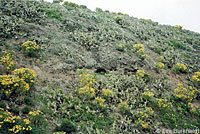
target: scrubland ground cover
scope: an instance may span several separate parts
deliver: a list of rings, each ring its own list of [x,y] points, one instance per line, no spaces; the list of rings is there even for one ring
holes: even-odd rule
[[[54,3],[29,0],[0,0],[0,117],[0,134],[7,134],[98,134],[155,133],[155,131],[159,129],[179,130],[188,129],[192,130],[199,129],[200,125],[200,71],[200,34],[185,29],[180,25],[175,26],[161,25],[151,20],[135,18],[126,14],[112,12],[98,8],[94,11],[89,10],[86,6],[60,0],[54,0]]]

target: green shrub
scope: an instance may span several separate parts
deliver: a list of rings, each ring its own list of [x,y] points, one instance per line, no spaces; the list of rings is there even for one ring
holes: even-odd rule
[[[80,5],[80,8],[85,9],[87,9],[87,6],[83,5]]]
[[[26,96],[24,99],[24,103],[28,105],[33,106],[35,105],[34,100],[33,102],[32,98]]]
[[[104,11],[100,8],[96,8],[96,10],[95,8],[96,12],[102,12]]]
[[[24,24],[24,21],[22,19],[15,17],[17,16],[12,16],[2,15],[0,17],[0,37],[3,38],[10,38],[15,35],[17,34],[17,30]]]
[[[47,15],[49,18],[53,18],[57,19],[61,21],[62,19],[62,13],[59,11],[55,9],[48,9],[44,10],[44,11]]]
[[[115,16],[114,18],[116,22],[117,23],[121,25],[122,23],[122,16]]]
[[[123,44],[117,44],[116,47],[117,50],[120,51],[124,51],[125,49],[125,45]]]
[[[53,3],[61,3],[65,0],[53,0]]]
[[[0,108],[4,108],[5,109],[6,108],[6,104],[4,102],[0,102]]]
[[[77,4],[72,2],[66,1],[63,3],[63,6],[67,6],[75,8],[79,8],[80,6]]]
[[[175,40],[171,40],[171,42],[170,40],[171,44],[174,48],[181,49],[185,50],[186,48],[187,47],[183,44]]]
[[[37,111],[31,111],[29,112],[30,120],[35,129],[34,128],[33,133],[40,134],[44,134],[48,133],[47,129],[48,125],[48,121],[45,119],[44,114],[44,113],[39,110],[35,110]]]
[[[17,0],[1,0],[1,7],[4,7],[3,11],[2,9],[1,11],[5,14],[9,16],[10,16],[23,19],[22,22],[23,20],[25,21],[33,23],[33,22],[41,24],[45,19],[45,13],[41,10],[44,6],[43,4],[37,1]],[[16,22],[18,23],[20,22],[20,20],[16,20],[12,22]],[[20,4],[20,9],[19,7]]]
[[[23,110],[22,108],[22,112],[23,114],[27,114],[33,109],[29,106],[24,106]]]
[[[77,132],[76,131],[77,129],[75,124],[69,120],[67,119],[65,119],[61,122],[63,123],[59,126],[56,126],[55,131],[63,131],[67,133]]]
[[[20,111],[18,107],[12,107],[11,110],[11,112],[15,114],[19,114],[19,110]]]

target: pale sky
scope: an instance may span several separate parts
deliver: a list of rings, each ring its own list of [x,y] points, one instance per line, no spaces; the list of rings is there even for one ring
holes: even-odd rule
[[[160,23],[161,24],[178,25],[182,25],[184,29],[186,29],[200,33],[200,0],[69,0],[72,2],[79,4],[86,5],[89,9],[93,10],[97,7],[101,8],[104,10],[108,10],[112,12],[120,12],[129,14],[131,16],[139,18],[152,19],[152,20]],[[51,0],[45,0],[51,2],[53,1]]]

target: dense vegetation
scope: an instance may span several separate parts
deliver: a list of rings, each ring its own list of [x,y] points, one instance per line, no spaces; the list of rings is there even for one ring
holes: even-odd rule
[[[194,130],[200,128],[200,107],[199,103],[200,95],[200,34],[184,29],[180,25],[175,26],[161,25],[151,20],[139,19],[130,16],[126,14],[107,11],[97,8],[96,11],[92,11],[85,6],[69,2],[62,2],[62,0],[54,0],[54,3],[28,0],[0,0],[0,117],[0,134],[46,134],[50,133],[59,134],[72,133],[95,134],[152,133],[161,131],[168,132],[174,129],[180,130],[187,129]]]

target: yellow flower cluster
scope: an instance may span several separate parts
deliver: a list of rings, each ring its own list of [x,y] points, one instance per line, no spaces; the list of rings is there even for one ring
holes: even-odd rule
[[[195,72],[193,76],[192,77],[193,81],[196,82],[200,82],[200,72]]]
[[[188,103],[188,106],[191,113],[195,113],[196,112],[196,108],[191,104],[193,103]]]
[[[36,111],[33,111],[29,112],[29,115],[33,116],[42,115],[44,113],[39,110]]]
[[[13,71],[14,73],[14,75],[0,75],[0,85],[2,89],[1,92],[7,96],[11,96],[9,95],[13,92],[18,93],[16,92],[25,93],[30,90],[30,87],[33,86],[33,85],[36,80],[37,75],[35,71],[31,69],[25,68],[19,68],[21,69],[17,69]]]
[[[178,25],[174,26],[179,29],[182,29],[182,26]]]
[[[92,74],[89,74],[88,70],[86,69],[79,69],[77,70],[79,73],[80,81],[82,88],[84,86],[93,87],[95,85],[96,81],[96,80]]]
[[[29,119],[24,119],[25,124],[30,124],[31,123]]]
[[[153,115],[154,113],[153,109],[150,107],[146,107],[145,109],[146,113],[150,114],[148,115]]]
[[[14,133],[18,133],[23,130],[30,131],[33,129],[31,128],[33,127],[29,126],[26,128],[20,125],[15,125],[15,127],[14,125],[12,129],[9,129],[9,131],[12,131]]]
[[[116,47],[116,49],[120,51],[124,51],[125,47],[125,45],[123,44],[117,44]]]
[[[7,71],[11,71],[15,68],[16,64],[15,62],[14,64],[14,59],[15,51],[3,51],[3,55],[0,59],[0,63],[2,63]]]
[[[135,47],[136,51],[144,48],[144,45],[142,44],[135,44],[134,49]]]
[[[144,45],[142,44],[135,44],[134,49],[135,47],[136,52],[141,60],[143,60],[147,58],[148,56],[146,54],[142,54],[144,53]]]
[[[122,102],[119,103],[118,107],[121,111],[125,111],[129,109],[129,106],[127,102],[122,101]]]
[[[165,60],[163,56],[160,56],[156,58],[157,63],[158,62],[162,62],[162,64]]]
[[[37,75],[35,71],[31,69],[27,68],[19,68],[21,69],[17,69],[13,71],[15,73],[13,74],[22,79],[24,79],[25,82],[29,83],[30,86],[34,85],[34,84],[36,80]]]
[[[104,89],[103,88],[102,93],[104,97],[109,99],[110,98],[114,96],[114,93],[109,89]]]
[[[136,122],[137,127],[138,126],[143,126],[141,127],[147,129],[149,127],[149,123],[144,121],[139,118],[138,119]]]
[[[154,93],[149,91],[147,92],[145,92],[141,95],[145,98],[148,99],[152,99],[154,95]]]
[[[184,100],[191,101],[195,98],[196,98],[197,89],[194,87],[189,86],[188,88],[184,88],[183,85],[184,84],[179,83],[178,86],[178,88],[174,89],[174,93],[176,97],[181,99]]]
[[[93,88],[96,83],[96,80],[92,74],[89,74],[88,70],[86,69],[78,69],[80,80],[81,88],[78,89],[78,93],[80,96],[81,97],[87,97],[85,98],[90,99],[94,97],[95,97],[95,92],[94,88]]]
[[[143,119],[147,119],[149,117],[148,114],[147,114],[142,111],[138,111],[136,115],[136,117]]]
[[[143,54],[144,53],[144,49],[140,49],[136,51],[139,55]]]
[[[95,103],[96,103],[102,107],[106,107],[106,105],[104,103],[105,101],[106,100],[100,97],[96,97],[95,99]]]
[[[115,19],[122,19],[122,16],[114,16]],[[117,13],[116,12],[116,14],[117,14]]]
[[[0,75],[0,80],[1,92],[7,96],[11,96],[9,95],[13,92],[19,92],[23,93],[29,91],[30,88],[28,83],[25,82],[24,79],[22,79],[13,75]]]
[[[187,70],[187,68],[184,64],[180,63],[178,63],[172,68],[176,71],[182,71],[183,72]]]
[[[158,106],[161,108],[166,109],[166,108],[169,109],[173,107],[172,103],[167,101],[166,99],[158,99],[157,102],[158,102]]]
[[[52,134],[68,134],[65,132],[55,132]]]
[[[39,50],[40,46],[37,44],[35,44],[37,43],[32,41],[29,41],[25,42],[21,45],[26,52],[31,53],[35,51]]]
[[[149,55],[143,54],[138,56],[140,57],[139,58],[142,60],[146,59],[148,56]]]
[[[164,63],[160,62],[156,62],[155,64],[154,62],[155,67],[159,69],[164,69],[165,66]]]
[[[7,129],[13,133],[18,133],[22,131],[31,131],[32,129],[32,127],[30,126],[26,126],[31,123],[30,122],[28,119],[24,119],[24,123],[26,124],[21,123],[20,125],[16,123],[19,123],[21,120],[22,122],[21,117],[17,116],[13,116],[11,113],[6,110],[5,110],[2,108],[0,108],[0,128],[3,127],[4,127],[4,123],[5,123],[7,128],[8,126],[11,127],[11,126],[7,124],[10,123],[8,124],[13,124],[15,125],[11,128],[9,128]]]
[[[89,99],[93,98],[95,96],[95,92],[94,88],[87,86],[83,87],[78,89],[78,93],[80,96],[81,97],[85,97]]]
[[[141,18],[139,19],[145,21],[154,22],[150,19],[147,19]]]
[[[146,73],[145,72],[144,70],[137,70],[136,75],[142,78],[144,77]]]
[[[149,116],[149,115],[145,113],[142,111],[138,111],[136,115],[137,119],[136,124],[138,126],[142,126],[144,128],[148,128],[149,124],[147,121]]]

